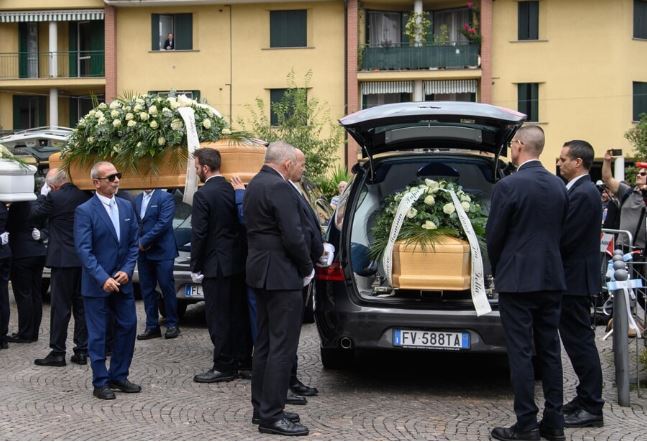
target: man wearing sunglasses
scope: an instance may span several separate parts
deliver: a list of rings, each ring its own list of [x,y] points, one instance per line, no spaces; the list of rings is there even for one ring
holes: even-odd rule
[[[620,224],[619,229],[629,231],[633,237],[634,246],[644,251],[647,237],[647,230],[645,224],[645,213],[646,209],[643,193],[647,191],[647,163],[637,163],[639,171],[635,179],[635,185],[633,188],[629,185],[614,178],[611,169],[612,157],[610,150],[605,153],[602,169],[602,179],[608,190],[617,198],[620,203]]]
[[[91,176],[96,192],[94,196],[75,210],[74,237],[76,250],[83,266],[81,291],[83,295],[88,333],[88,349],[93,375],[94,396],[100,399],[115,399],[114,389],[127,393],[138,393],[142,388],[128,380],[128,374],[134,351],[137,319],[131,278],[138,255],[138,222],[132,205],[129,201],[115,196],[118,190],[121,176],[112,163],[101,161],[92,166]],[[111,316],[115,318],[112,354],[109,371],[105,366],[107,322]]]

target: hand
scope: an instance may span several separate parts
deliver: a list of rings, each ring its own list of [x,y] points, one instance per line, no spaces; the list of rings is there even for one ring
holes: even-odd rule
[[[45,196],[52,190],[46,181],[42,186],[40,190],[40,194],[44,196]]]
[[[114,279],[113,278],[109,278],[104,282],[103,289],[104,291],[109,292],[118,292],[120,288],[120,284]]]
[[[306,287],[311,282],[315,275],[315,272],[314,267],[313,269],[310,274],[310,275],[303,278],[303,287]]]
[[[238,176],[232,176],[231,180],[230,180],[232,187],[236,190],[244,190],[245,188],[245,186]]]
[[[128,274],[122,271],[119,271],[115,273],[114,277],[115,281],[121,285],[126,284],[130,281],[129,280]]]
[[[191,276],[192,282],[198,284],[202,283],[204,276],[201,272],[195,273],[191,272]]]
[[[34,227],[31,234],[32,237],[35,241],[39,241],[41,237],[41,233],[40,230]]]
[[[323,267],[327,267],[330,266],[333,260],[335,252],[335,247],[331,244],[325,242],[323,245],[324,251],[317,264]]]
[[[604,155],[604,161],[610,162],[614,158],[611,155],[611,154],[610,150],[607,150]]]
[[[2,246],[6,245],[9,241],[9,232],[3,232],[5,233],[0,234],[0,241]]]

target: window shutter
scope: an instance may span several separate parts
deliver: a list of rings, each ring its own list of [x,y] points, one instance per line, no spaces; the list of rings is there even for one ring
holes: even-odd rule
[[[90,30],[90,37],[89,35],[90,43],[90,75],[94,77],[100,77],[104,76],[104,62],[105,58],[104,51],[105,46],[104,41],[104,21],[100,21],[93,24]]]
[[[175,42],[175,50],[189,50],[193,49],[192,40],[192,14],[177,14],[174,18]]]
[[[69,104],[69,127],[75,127],[80,119],[79,112],[79,105],[80,99],[77,97],[70,97],[68,102]]]
[[[633,121],[640,121],[640,115],[647,112],[647,82],[633,82]]]
[[[307,47],[307,10],[290,10],[288,11],[270,11],[270,47]]]
[[[38,115],[38,126],[43,127],[41,126],[46,126],[47,108],[47,97],[43,96],[38,96],[36,101],[36,107],[35,111]]]
[[[530,98],[529,96],[530,104],[530,112],[529,119],[532,121],[539,121],[538,114],[538,83],[530,83]]]
[[[538,1],[520,1],[518,4],[518,40],[534,40],[538,39],[539,6]]]
[[[68,45],[69,51],[69,77],[78,77],[78,49],[77,44],[78,26],[78,22],[69,22],[69,41]]]
[[[19,33],[19,78],[28,78],[28,23],[24,22],[18,23]],[[15,98],[14,101],[15,104]]]
[[[634,0],[634,38],[642,38],[647,39],[647,1],[643,0]]]
[[[151,14],[151,48],[153,51],[157,51],[160,49],[159,34],[159,14]]]

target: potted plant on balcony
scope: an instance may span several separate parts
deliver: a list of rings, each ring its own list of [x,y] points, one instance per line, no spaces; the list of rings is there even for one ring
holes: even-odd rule
[[[242,133],[229,130],[223,117],[213,108],[181,95],[176,98],[149,94],[118,98],[109,104],[101,103],[81,119],[60,155],[56,154],[49,160],[52,167],[61,166],[67,168],[74,183],[82,189],[93,189],[88,170],[94,162],[101,160],[112,161],[123,173],[121,188],[179,187],[185,185],[188,155],[188,138],[192,130],[203,146],[217,148],[223,157],[223,169],[232,173],[241,174],[243,179],[248,180],[261,168],[265,150],[264,143],[254,140]],[[190,111],[194,119],[187,119],[183,109]],[[236,164],[235,170],[227,170],[232,164]]]
[[[457,184],[449,181],[425,179],[424,181],[412,183],[403,190],[387,197],[384,206],[371,230],[374,238],[370,248],[370,257],[374,260],[382,259],[385,276],[393,288],[429,290],[464,290],[470,287],[471,280],[470,257],[470,247],[466,239],[467,233],[458,211],[464,212],[468,219],[477,238],[483,238],[485,234],[486,217],[480,205]],[[431,267],[435,272],[428,272]]]
[[[469,10],[470,23],[465,23],[460,31],[463,36],[469,41],[469,43],[480,45],[481,41],[481,36],[479,28],[480,21],[479,16],[480,11],[477,5],[475,5],[473,1],[467,1],[467,7]]]
[[[4,146],[0,144],[0,201],[5,202],[30,201],[36,199],[35,191],[35,182],[34,175],[37,170],[35,166],[29,165],[20,158],[13,154]]]
[[[405,33],[411,45],[418,46],[422,46],[427,40],[430,31],[431,23],[428,12],[425,11],[421,12],[412,12],[409,17],[405,25]]]

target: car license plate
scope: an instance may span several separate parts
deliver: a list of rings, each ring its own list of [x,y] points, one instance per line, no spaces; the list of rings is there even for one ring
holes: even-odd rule
[[[204,297],[204,295],[202,285],[198,284],[186,284],[184,288],[185,288],[184,293],[186,297]]]
[[[413,330],[393,329],[393,345],[399,347],[426,348],[431,348],[453,350],[466,350],[470,349],[470,332],[429,331],[419,330]]]

